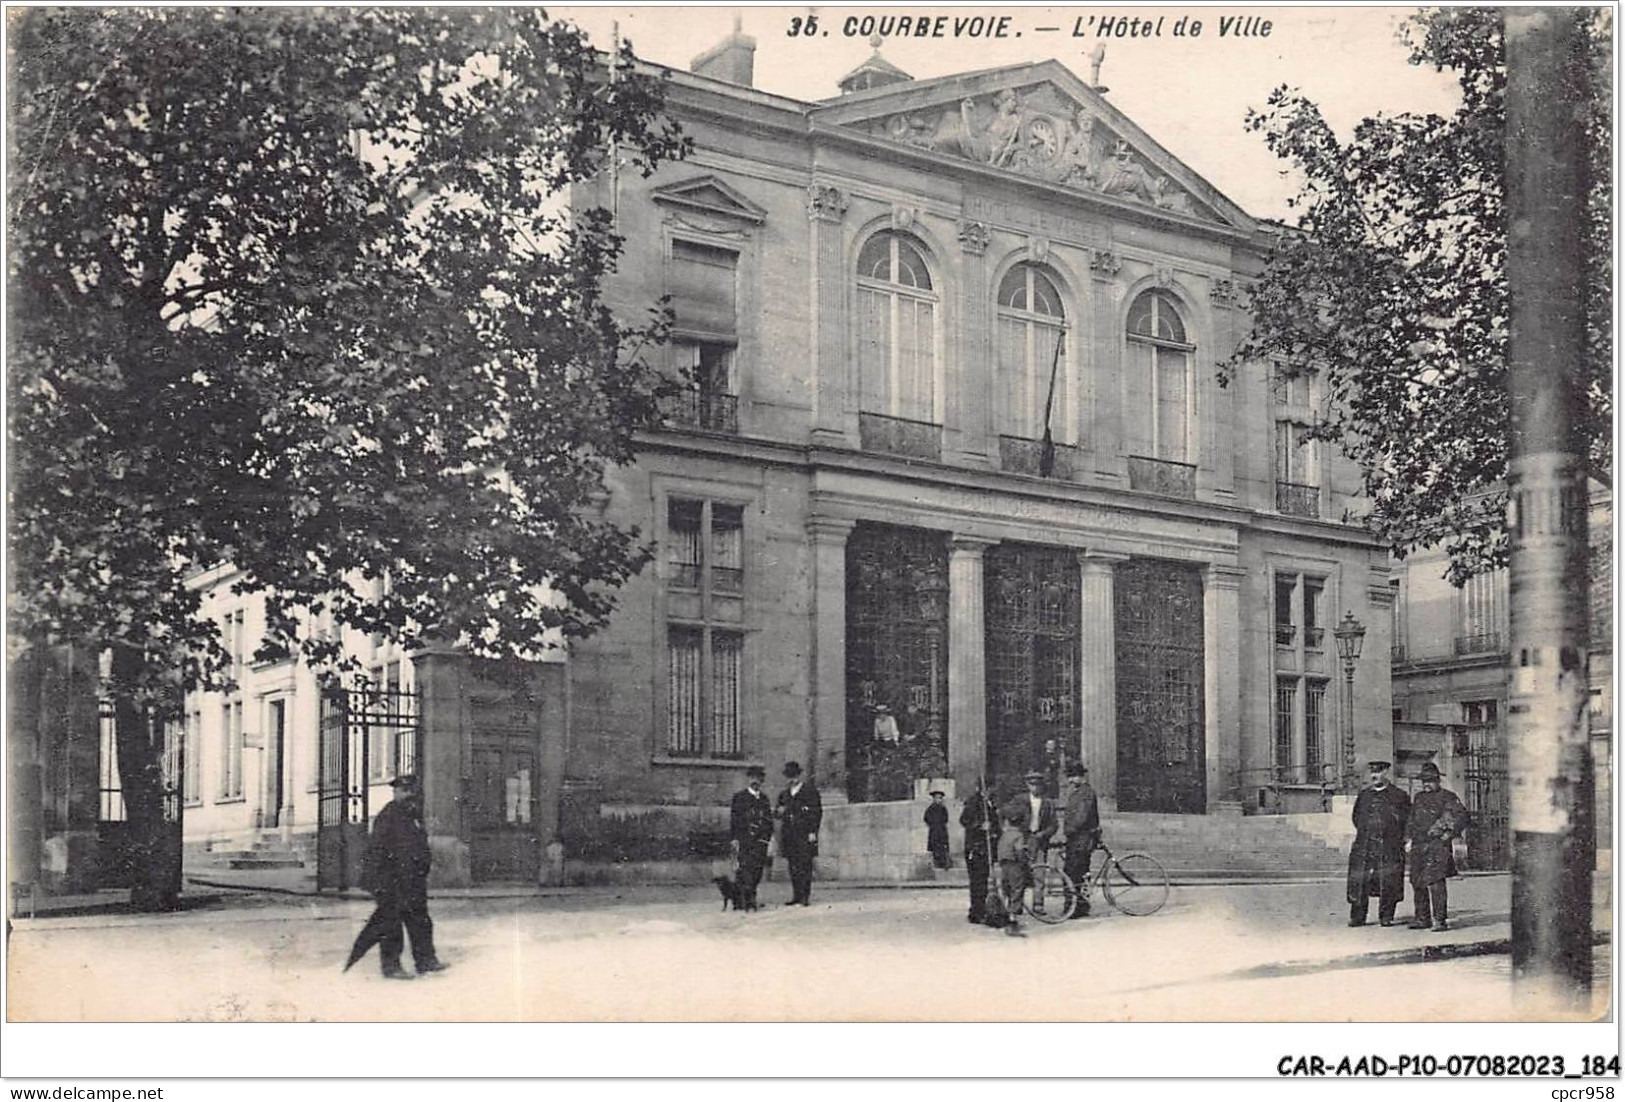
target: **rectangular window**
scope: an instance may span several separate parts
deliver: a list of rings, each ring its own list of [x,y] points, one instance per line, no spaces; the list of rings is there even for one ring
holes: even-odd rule
[[[672,628],[668,640],[668,727],[666,751],[673,756],[700,756],[703,751],[701,727],[701,654],[702,632],[691,628]]]
[[[711,713],[710,739],[712,755],[718,757],[737,757],[741,754],[740,723],[740,673],[743,638],[735,632],[712,632]]]
[[[699,501],[673,498],[668,501],[667,561],[670,568],[670,581],[672,585],[684,588],[699,588],[702,564],[701,543],[704,504]]]
[[[1506,574],[1504,568],[1471,577],[1461,589],[1458,600],[1459,614],[1456,654],[1494,653],[1503,649],[1503,592]]]
[[[1290,646],[1295,642],[1296,636],[1296,585],[1297,579],[1295,575],[1276,575],[1274,586],[1274,610],[1275,640],[1277,645]]]
[[[718,592],[737,593],[741,591],[743,580],[743,507],[731,504],[713,504],[711,512],[711,567],[712,585]]]
[[[1322,625],[1322,600],[1324,588],[1324,580],[1305,577],[1303,581],[1303,621],[1305,645],[1308,649],[1317,650],[1324,648],[1324,629]]]
[[[1466,724],[1479,725],[1495,725],[1498,721],[1498,699],[1486,699],[1484,700],[1466,701],[1462,702],[1462,722]]]
[[[202,765],[201,742],[202,714],[199,709],[187,713],[184,736],[183,800],[187,805],[195,805],[202,802]]]
[[[1320,780],[1320,768],[1325,760],[1324,751],[1324,727],[1326,682],[1306,682],[1305,705],[1305,759],[1307,775],[1306,780],[1312,783]]]
[[[1283,681],[1277,684],[1275,714],[1274,762],[1278,775],[1286,780],[1295,762],[1294,745],[1296,702],[1296,681]]]
[[[243,798],[242,758],[243,754],[243,705],[239,700],[223,704],[221,712],[221,754],[218,796],[220,800],[231,800]]]

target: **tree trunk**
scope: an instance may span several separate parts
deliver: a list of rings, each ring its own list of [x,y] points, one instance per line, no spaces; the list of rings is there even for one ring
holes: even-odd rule
[[[129,834],[132,881],[131,906],[141,911],[167,911],[179,908],[181,850],[178,824],[166,816],[166,781],[163,768],[164,726],[134,694],[133,687],[141,683],[145,656],[137,647],[123,646],[114,649],[111,685],[119,777]]]

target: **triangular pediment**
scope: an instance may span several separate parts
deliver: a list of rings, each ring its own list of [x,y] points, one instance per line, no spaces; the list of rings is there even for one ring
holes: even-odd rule
[[[1151,138],[1106,99],[1059,63],[1053,61],[885,86],[824,102],[811,113],[819,123],[857,131],[870,137],[1099,196],[1248,231],[1255,229],[1254,220]]]
[[[706,175],[655,188],[651,197],[659,203],[760,224],[766,219],[767,211],[747,198],[736,188],[714,175]]]

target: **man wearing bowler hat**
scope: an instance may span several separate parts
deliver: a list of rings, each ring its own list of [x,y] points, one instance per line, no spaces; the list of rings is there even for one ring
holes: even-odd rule
[[[1390,762],[1373,760],[1370,764],[1371,783],[1359,793],[1352,813],[1357,834],[1349,857],[1346,898],[1350,905],[1348,926],[1365,925],[1371,895],[1379,896],[1379,921],[1382,926],[1393,926],[1396,906],[1403,899],[1405,831],[1410,809],[1410,799],[1389,782]]]
[[[822,814],[821,800],[816,787],[802,776],[802,768],[797,761],[785,762],[782,772],[788,784],[778,797],[777,814],[780,820],[780,851],[786,860],[792,885],[792,897],[788,905],[810,906],[810,893]]]
[[[747,911],[758,910],[757,889],[768,860],[768,850],[774,831],[774,811],[770,799],[763,790],[765,771],[761,766],[750,766],[745,772],[747,783],[745,788],[734,794],[730,807],[730,826],[731,848],[737,867],[737,909]]]
[[[1468,819],[1466,808],[1455,794],[1442,787],[1440,771],[1432,761],[1421,766],[1420,776],[1424,791],[1413,800],[1407,831],[1410,841],[1410,876],[1414,898],[1414,917],[1410,929],[1448,930],[1448,905],[1447,878],[1456,875],[1452,841],[1464,829]]]
[[[345,967],[346,971],[377,943],[384,977],[409,980],[415,977],[402,968],[403,928],[410,941],[416,974],[443,971],[447,966],[438,960],[433,941],[433,924],[427,910],[427,881],[431,860],[427,834],[422,819],[422,789],[415,775],[402,775],[393,780],[394,799],[380,810],[374,820],[364,859],[362,886],[374,896],[377,907],[358,936]]]

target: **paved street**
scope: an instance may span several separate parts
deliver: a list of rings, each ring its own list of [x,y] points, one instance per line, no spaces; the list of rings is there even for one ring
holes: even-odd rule
[[[826,1020],[1384,1020],[1491,1021],[1511,1019],[1505,955],[1422,961],[1420,946],[1452,946],[1468,954],[1509,936],[1508,880],[1502,875],[1461,879],[1452,884],[1453,931],[1441,934],[1375,926],[1347,929],[1341,882],[1178,887],[1162,913],[1137,919],[1110,913],[1052,928],[1029,923],[1021,940],[965,923],[962,892],[818,887],[812,909],[775,906],[756,914],[725,913],[710,889],[583,889],[514,897],[437,898],[432,906],[447,973],[407,983],[383,981],[371,957],[349,974],[338,972],[349,944],[370,909],[364,901],[260,896],[169,916],[88,916],[18,920],[10,937],[11,1013],[21,1020],[277,1021]],[[777,904],[789,891],[780,882],[766,887],[763,898]],[[1042,977],[1042,983],[1013,984],[1017,977]],[[809,999],[807,976],[819,978]]]

